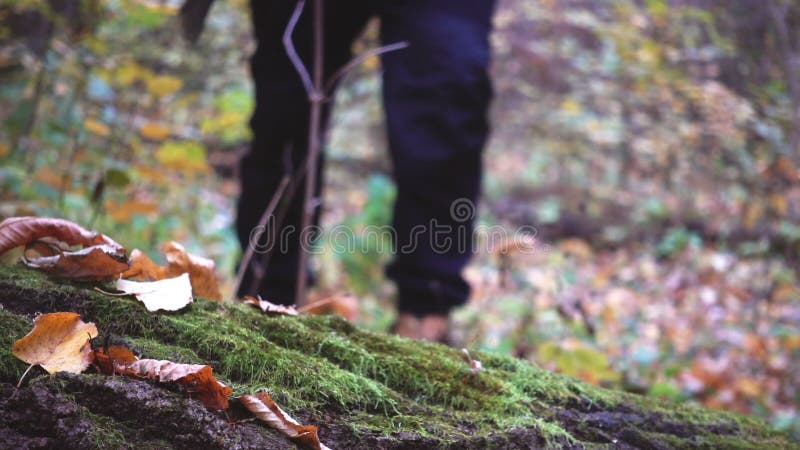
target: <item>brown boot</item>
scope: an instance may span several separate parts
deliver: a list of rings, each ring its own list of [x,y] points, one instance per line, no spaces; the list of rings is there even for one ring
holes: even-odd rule
[[[449,316],[445,315],[427,315],[419,317],[408,313],[400,313],[391,329],[392,333],[405,337],[413,339],[425,340],[433,342],[447,343],[449,335]]]

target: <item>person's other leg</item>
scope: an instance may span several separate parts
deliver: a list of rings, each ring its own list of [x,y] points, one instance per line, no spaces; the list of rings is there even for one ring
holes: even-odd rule
[[[266,207],[287,171],[291,172],[303,164],[308,148],[309,100],[299,76],[288,57],[282,42],[282,36],[296,3],[283,0],[251,0],[251,8],[254,31],[258,47],[251,59],[251,71],[255,86],[256,107],[250,122],[253,138],[250,150],[240,161],[241,193],[238,203],[236,231],[243,250],[250,244],[251,235]],[[277,303],[290,304],[294,302],[295,279],[297,271],[304,181],[292,180],[299,185],[292,199],[286,206],[286,214],[281,230],[274,230],[273,243],[268,266],[260,286],[253,285],[254,267],[263,257],[257,252],[253,257],[254,262],[246,272],[237,296],[260,294],[264,298]],[[332,73],[350,58],[351,42],[360,33],[371,13],[363,0],[326,2],[325,21],[325,73]],[[312,55],[313,11],[309,2],[295,29],[293,40],[298,53],[309,71],[313,73]],[[283,249],[278,241],[281,232],[294,229]],[[267,239],[262,235],[261,243]]]
[[[495,0],[399,0],[387,3],[382,13],[382,40],[386,43],[408,40],[411,45],[406,49],[384,55],[384,99],[387,117],[387,125],[398,195],[394,210],[394,224],[397,234],[396,257],[386,272],[397,284],[399,313],[419,317],[444,316],[454,307],[464,303],[470,290],[461,273],[470,258],[474,210],[480,190],[482,151],[488,135],[487,113],[491,95],[491,87],[488,75],[489,55],[489,36]]]

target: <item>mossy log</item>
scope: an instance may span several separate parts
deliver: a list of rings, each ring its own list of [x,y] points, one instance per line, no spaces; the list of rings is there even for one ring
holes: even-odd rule
[[[257,421],[235,422],[248,415],[235,400],[227,412],[212,412],[173,385],[93,373],[48,375],[37,368],[19,390],[13,386],[28,366],[11,354],[12,343],[30,331],[35,314],[71,310],[96,323],[102,340],[126,344],[143,357],[212,365],[218,378],[231,385],[235,395],[265,390],[288,412],[303,422],[319,426],[322,441],[334,449],[535,448],[800,448],[795,443],[756,419],[601,389],[538,368],[523,361],[488,353],[472,355],[482,362],[485,370],[474,376],[460,350],[362,330],[337,317],[269,317],[248,306],[197,299],[189,308],[174,314],[149,313],[133,299],[109,297],[93,290],[93,285],[59,281],[18,266],[0,266],[0,448],[225,448],[294,448],[292,443]]]

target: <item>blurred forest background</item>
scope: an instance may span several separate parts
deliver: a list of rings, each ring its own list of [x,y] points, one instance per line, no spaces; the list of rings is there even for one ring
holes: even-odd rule
[[[487,225],[535,225],[546,250],[479,255],[467,271],[475,296],[455,317],[454,341],[459,345],[514,354],[552,370],[610,387],[758,415],[800,438],[800,298],[797,275],[800,239],[800,5],[795,0],[501,0],[495,19],[493,74],[496,92],[480,222]],[[213,258],[230,286],[239,250],[231,228],[234,200],[237,194],[236,160],[247,145],[252,97],[246,62],[253,48],[246,0],[217,1],[204,34],[194,48],[180,39],[176,2],[149,0],[4,0],[0,8],[0,218],[18,215],[61,216],[110,235],[123,244],[154,255],[163,241],[177,239],[192,252]],[[380,101],[380,61],[372,57],[351,74],[340,89],[326,151],[328,156],[324,225],[388,225],[394,191],[387,158]],[[385,330],[393,319],[390,288],[380,269],[390,256],[376,251],[341,255],[329,250],[317,257],[319,294],[349,291],[359,297],[361,326]],[[379,23],[372,23],[353,49],[358,52],[376,45]]]

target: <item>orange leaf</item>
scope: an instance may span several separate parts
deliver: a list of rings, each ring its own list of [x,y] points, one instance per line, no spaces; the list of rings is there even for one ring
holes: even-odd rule
[[[90,132],[99,136],[106,137],[110,135],[110,128],[103,123],[95,119],[89,118],[84,121],[84,127]]]
[[[46,237],[51,237],[64,242],[69,245],[80,245],[84,246],[107,245],[124,253],[123,247],[105,235],[87,230],[72,222],[63,219],[39,217],[12,217],[0,222],[0,255],[13,247],[25,245],[33,241]]]
[[[261,299],[261,297],[255,298],[251,296],[245,296],[243,303],[259,308],[263,312],[269,314],[284,315],[295,316],[299,314],[297,310],[292,306],[287,306],[275,304],[265,300]]]
[[[124,278],[151,280],[158,280],[166,278],[169,278],[169,272],[167,267],[161,267],[156,264],[145,254],[138,249],[134,249],[131,253],[130,260],[130,269],[121,275]]]
[[[144,138],[149,139],[155,141],[161,141],[165,139],[170,136],[171,132],[170,128],[161,124],[153,122],[148,122],[143,125],[140,129],[140,133]]]
[[[137,249],[133,250],[131,254],[131,268],[123,274],[124,278],[151,280],[159,280],[178,276],[183,273],[189,273],[193,291],[195,295],[220,301],[222,297],[219,288],[219,283],[215,271],[215,265],[212,260],[194,255],[188,253],[182,245],[173,241],[169,241],[160,247],[168,262],[168,266],[164,267],[156,265],[149,257]]]
[[[154,203],[134,199],[122,202],[117,202],[110,200],[106,200],[103,206],[114,220],[121,223],[130,221],[135,214],[149,216],[155,216],[159,211],[159,206],[155,203]]]
[[[166,360],[142,359],[125,366],[116,366],[116,372],[140,378],[146,378],[163,382],[180,382],[191,396],[196,394],[197,398],[209,409],[220,410],[228,408],[228,398],[232,392],[231,388],[218,381],[213,375],[213,369],[209,365],[186,364],[176,363]]]
[[[276,429],[285,435],[295,443],[316,450],[329,450],[329,448],[320,442],[317,432],[317,427],[310,425],[302,425],[290,416],[275,403],[267,393],[259,393],[254,395],[242,395],[239,399],[243,406],[251,412],[259,419],[265,422],[271,427]]]
[[[39,315],[35,320],[34,328],[25,336],[15,342],[12,349],[14,356],[32,365],[39,365],[49,373],[63,372],[80,373],[91,363],[89,340],[97,336],[98,332],[94,323],[84,323],[78,314],[69,311]]]
[[[130,365],[138,359],[128,348],[122,346],[114,345],[108,347],[107,351],[101,348],[92,351],[91,356],[92,360],[91,363],[97,368],[100,373],[107,375],[113,375],[116,371],[116,367]]]

